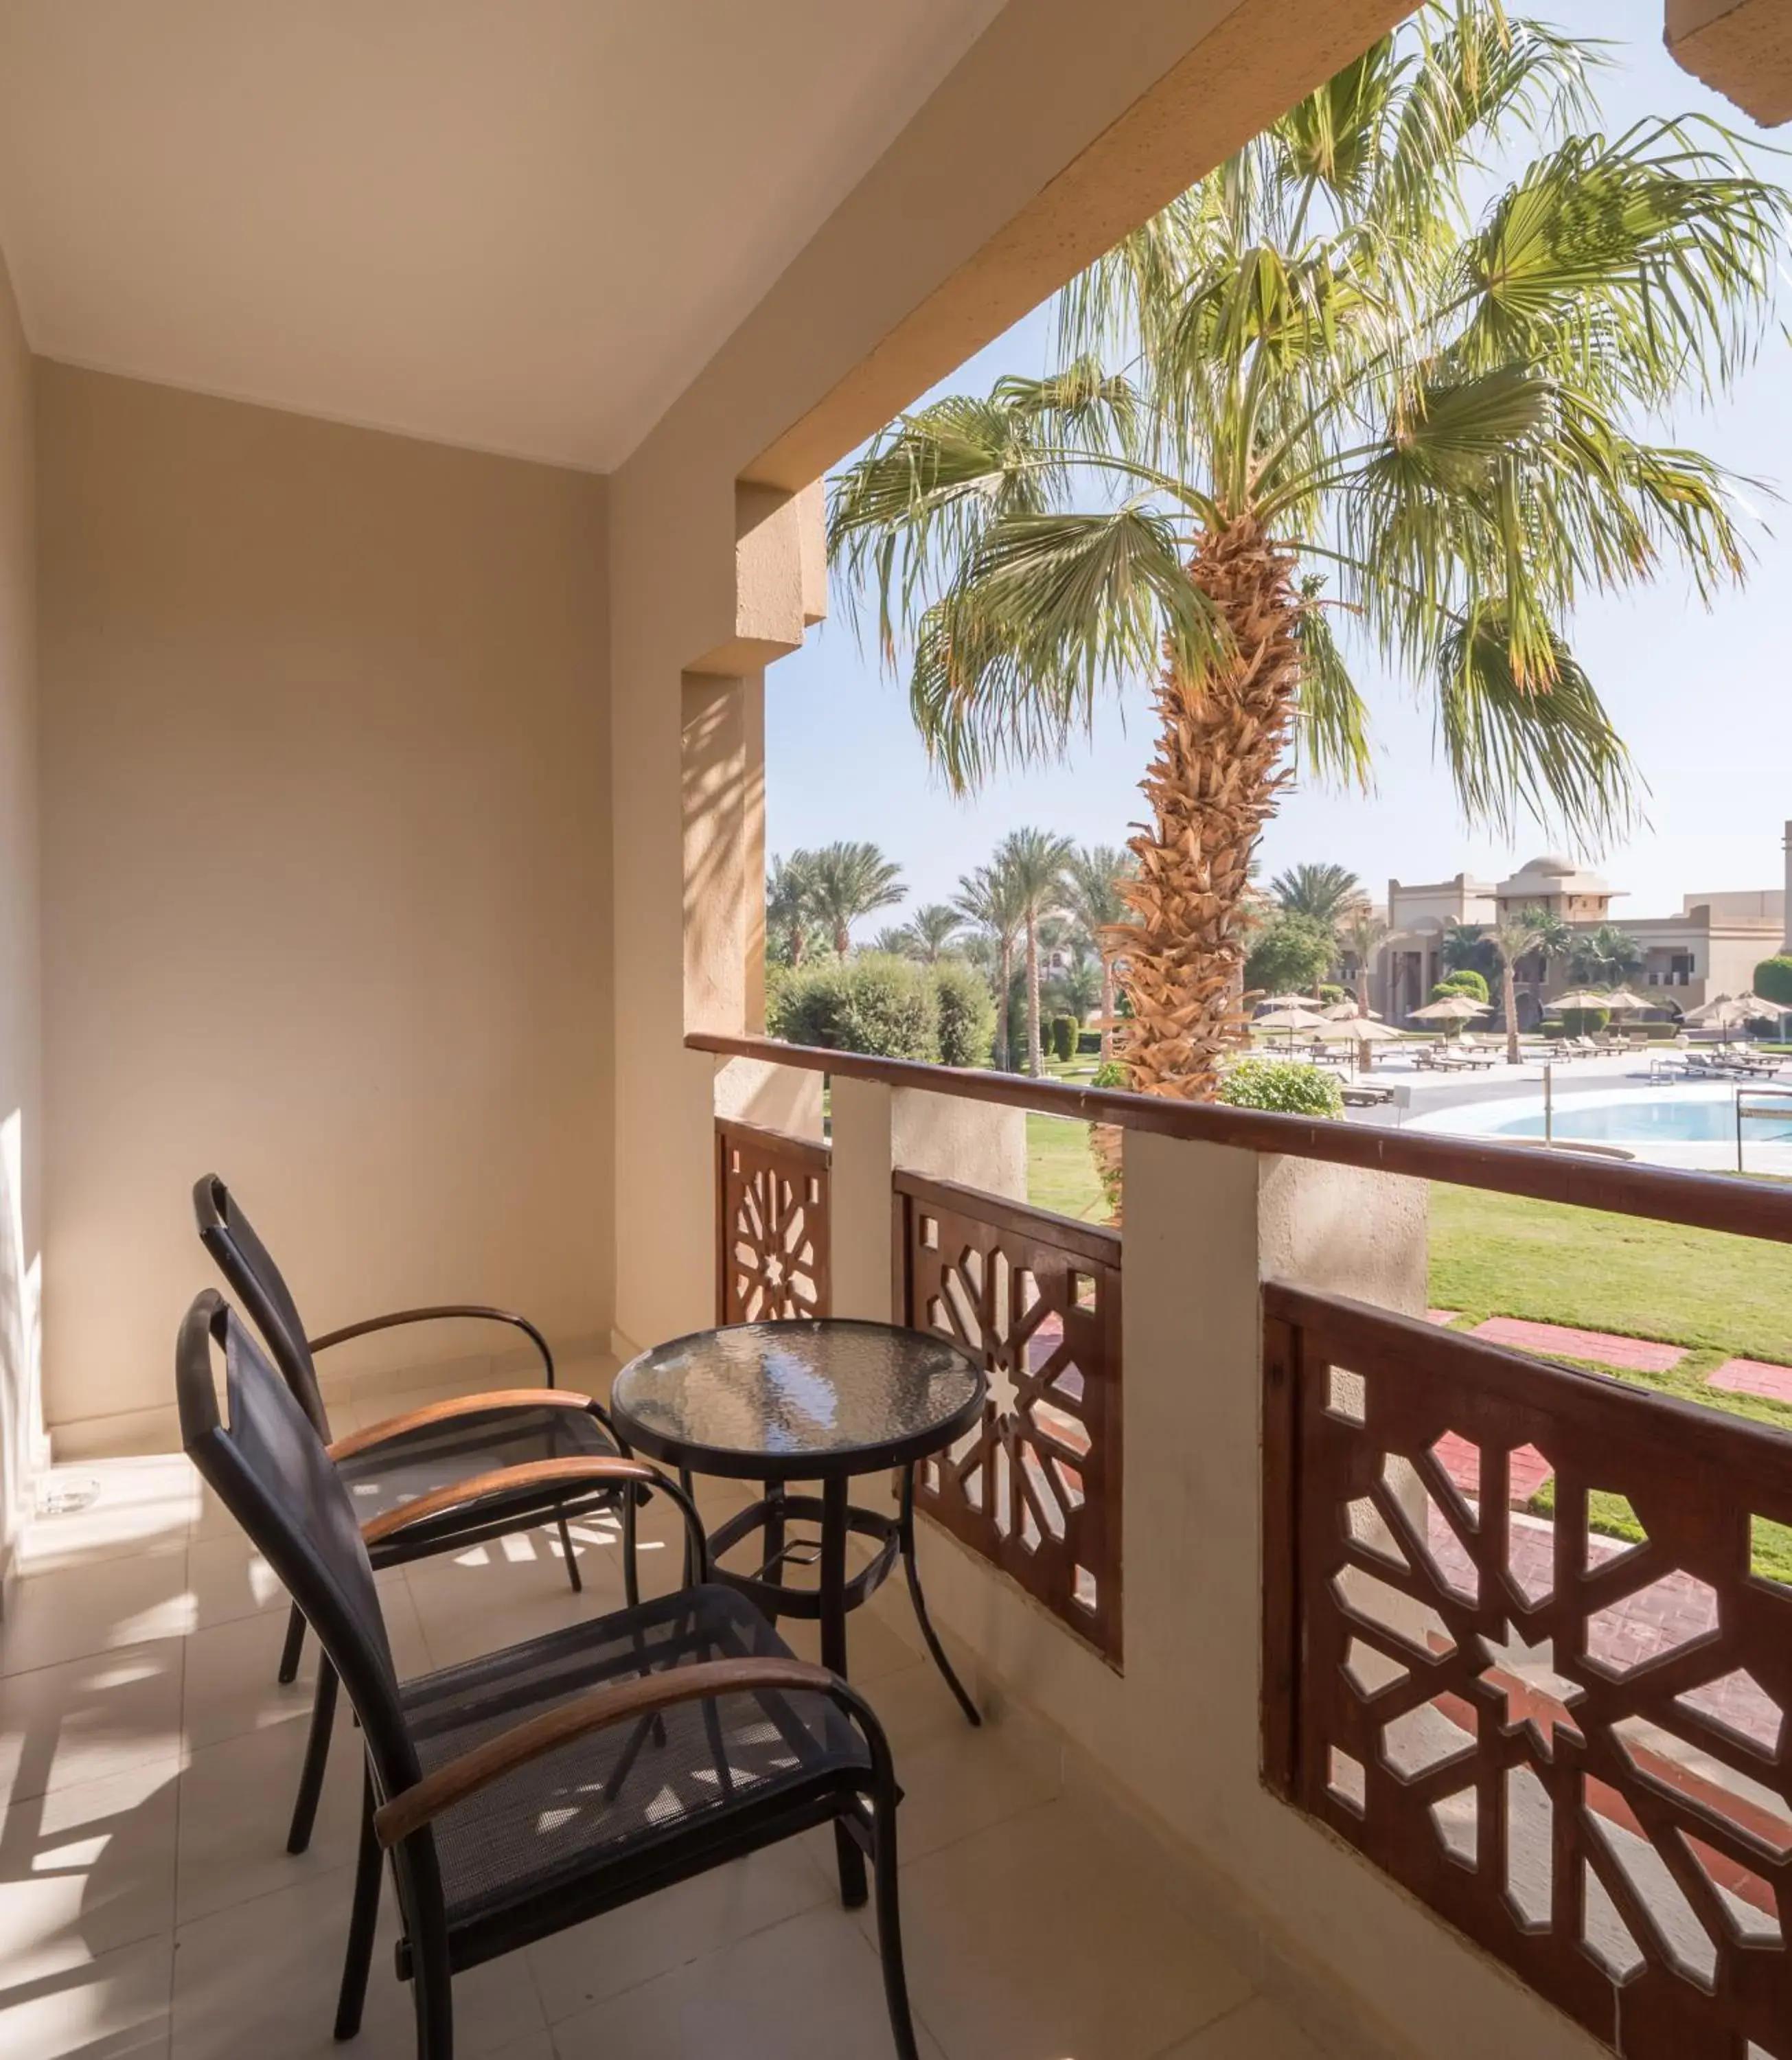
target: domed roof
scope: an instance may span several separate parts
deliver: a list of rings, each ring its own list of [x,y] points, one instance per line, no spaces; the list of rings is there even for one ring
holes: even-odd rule
[[[1559,853],[1547,853],[1527,862],[1520,870],[1529,874],[1565,877],[1575,874],[1579,869],[1574,860]]]

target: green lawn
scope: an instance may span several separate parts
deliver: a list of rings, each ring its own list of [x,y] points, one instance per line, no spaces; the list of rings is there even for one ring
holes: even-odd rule
[[[1463,1188],[1435,1185],[1431,1190],[1430,1294],[1433,1305],[1460,1311],[1459,1329],[1497,1314],[1650,1338],[1683,1345],[1687,1356],[1661,1375],[1594,1367],[1633,1383],[1792,1431],[1792,1406],[1708,1387],[1705,1377],[1726,1358],[1736,1355],[1792,1363],[1792,1315],[1786,1295],[1787,1268],[1783,1251],[1771,1243]],[[1757,1518],[1754,1540],[1754,1570],[1762,1576],[1792,1583],[1792,1531]],[[1589,1527],[1634,1543],[1644,1535],[1622,1496],[1597,1493],[1589,1499]],[[1541,1516],[1553,1514],[1552,1483],[1546,1483],[1529,1506]]]
[[[1110,1216],[1096,1174],[1088,1142],[1088,1124],[1078,1121],[1031,1112],[1026,1116],[1028,1159],[1028,1200],[1036,1207],[1084,1220],[1105,1224]]]
[[[1733,1354],[1792,1363],[1792,1307],[1786,1254],[1773,1243],[1461,1188],[1434,1186],[1431,1213],[1431,1300],[1476,1319],[1498,1313],[1680,1343],[1711,1363]]]

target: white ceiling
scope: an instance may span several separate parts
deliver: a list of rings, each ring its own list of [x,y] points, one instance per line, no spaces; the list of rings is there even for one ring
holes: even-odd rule
[[[0,0],[0,234],[34,349],[67,361],[453,442],[603,470],[619,463],[730,333],[997,11],[1001,0]]]

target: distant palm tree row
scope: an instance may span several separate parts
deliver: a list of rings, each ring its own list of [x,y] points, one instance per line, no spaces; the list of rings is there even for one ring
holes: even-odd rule
[[[1109,846],[1078,847],[1068,837],[1031,826],[1012,831],[998,844],[988,862],[962,876],[952,901],[918,906],[904,923],[880,931],[872,948],[932,964],[952,956],[979,965],[988,977],[996,1002],[997,1064],[1008,1063],[1018,954],[1022,974],[1026,1068],[1035,1075],[1044,1071],[1044,1024],[1048,1006],[1083,1023],[1098,1015],[1104,1059],[1112,1056],[1116,998],[1116,960],[1123,956],[1127,928],[1134,920],[1121,890],[1136,868],[1129,852]],[[766,884],[766,950],[773,963],[800,968],[821,951],[847,955],[854,922],[904,901],[907,892],[900,864],[869,842],[843,842],[772,859]]]
[[[1107,845],[1080,847],[1057,833],[1028,826],[1008,833],[985,863],[961,877],[953,900],[919,905],[904,923],[880,930],[870,948],[932,966],[952,958],[976,964],[987,976],[996,1004],[997,1064],[1008,1064],[1016,1007],[1024,1025],[1024,1065],[1036,1076],[1044,1068],[1044,1024],[1055,1012],[1100,1024],[1103,1060],[1117,1057],[1116,1028],[1123,1020],[1118,991],[1138,924],[1124,890],[1138,876],[1131,852]],[[1307,992],[1334,978],[1353,984],[1359,1008],[1368,1012],[1370,972],[1390,930],[1354,872],[1336,862],[1292,865],[1250,895],[1243,994]],[[871,842],[843,842],[772,860],[766,886],[767,952],[773,962],[797,969],[819,953],[848,954],[855,922],[906,900],[901,867]],[[1608,989],[1636,973],[1643,958],[1637,941],[1614,924],[1578,932],[1553,912],[1534,907],[1489,926],[1459,921],[1445,926],[1440,956],[1446,973],[1474,972],[1500,982],[1504,1026],[1516,1041],[1516,984],[1523,963],[1564,964],[1575,980]]]

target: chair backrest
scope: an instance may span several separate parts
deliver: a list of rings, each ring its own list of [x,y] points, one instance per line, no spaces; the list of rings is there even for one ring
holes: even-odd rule
[[[199,1237],[260,1332],[293,1394],[321,1439],[329,1443],[332,1435],[305,1327],[284,1278],[247,1217],[221,1178],[210,1173],[196,1181],[192,1196]]]
[[[367,1552],[349,1495],[317,1431],[242,1321],[214,1290],[197,1297],[182,1322],[177,1344],[176,1380],[183,1446],[196,1467],[258,1549],[309,1623],[335,1668],[361,1721],[376,1787],[389,1797],[419,1779],[418,1761],[401,1708],[396,1672]],[[222,1353],[229,1421],[220,1420],[214,1350]]]

